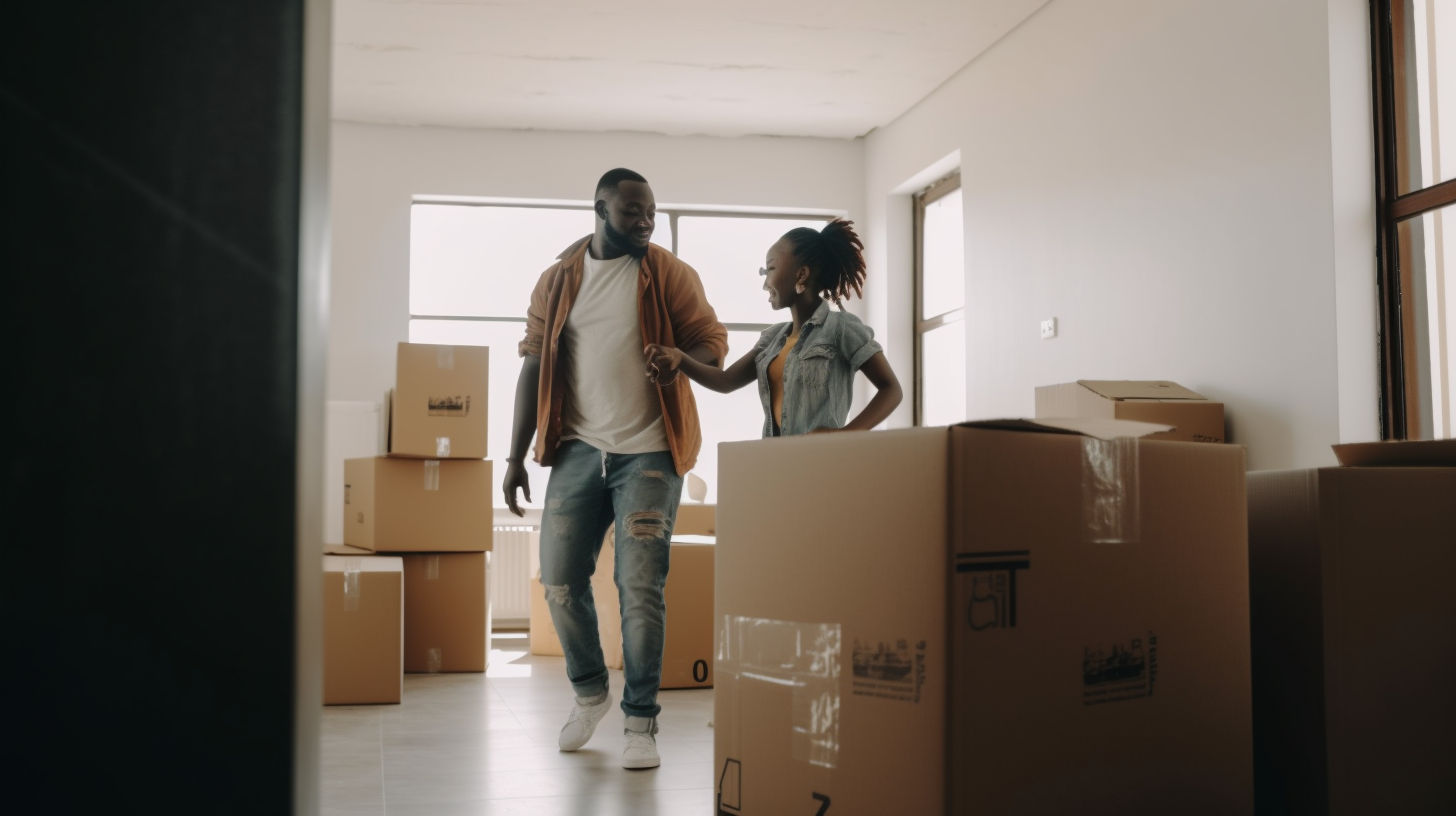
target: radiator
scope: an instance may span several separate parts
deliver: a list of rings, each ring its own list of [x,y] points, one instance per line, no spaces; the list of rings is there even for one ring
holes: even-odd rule
[[[538,544],[538,529],[533,526],[494,526],[493,531],[493,547],[489,580],[490,603],[492,608],[493,627],[499,629],[523,629],[528,627],[530,614],[531,561]]]

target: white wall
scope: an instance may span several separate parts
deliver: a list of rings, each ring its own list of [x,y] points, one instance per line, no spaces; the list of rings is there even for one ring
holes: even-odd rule
[[[413,195],[445,195],[590,201],[597,178],[611,167],[624,166],[641,172],[651,183],[659,205],[677,204],[848,211],[852,219],[864,209],[863,143],[859,141],[799,138],[753,138],[675,137],[627,133],[581,133],[397,127],[336,122],[333,129],[333,247],[328,379],[329,401],[378,401],[394,381],[395,345],[408,339],[409,206]],[[594,229],[591,215],[583,214],[582,235]],[[523,269],[520,274],[535,277],[542,269]]]
[[[966,211],[968,408],[971,418],[1032,415],[1034,386],[1078,379],[1169,379],[1225,402],[1233,441],[1247,445],[1251,470],[1333,464],[1329,444],[1345,439],[1376,439],[1373,234],[1367,35],[1363,0],[1098,0],[1054,0],[906,114],[866,138],[866,207],[872,270],[892,284],[872,291],[868,312],[898,371],[911,372],[910,192],[928,179],[926,168],[959,151]],[[1037,321],[1056,316],[1060,336],[1041,341]],[[894,421],[909,422],[908,400]]]

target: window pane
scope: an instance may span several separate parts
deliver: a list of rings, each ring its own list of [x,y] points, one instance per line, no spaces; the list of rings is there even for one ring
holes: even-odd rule
[[[411,210],[410,313],[422,315],[525,317],[531,293],[540,275],[568,245],[594,231],[594,217],[590,210],[432,204],[414,204]],[[671,245],[671,230],[666,217],[659,219],[653,240],[668,249]]]
[[[1451,247],[1456,246],[1456,204],[1403,222],[1399,226],[1402,287],[1410,296],[1404,300],[1409,307],[1403,332],[1406,342],[1407,399],[1415,401],[1420,422],[1409,422],[1407,431],[1409,438],[1453,438],[1453,366],[1456,362],[1456,324],[1456,279],[1445,261],[1452,259]]]
[[[921,426],[949,425],[966,419],[966,373],[964,321],[954,321],[926,332],[922,335],[921,362],[922,415]]]
[[[921,320],[965,307],[965,280],[962,190],[958,188],[925,206],[923,236]]]
[[[1401,14],[1393,18],[1395,43],[1397,89],[1396,112],[1399,191],[1402,195],[1456,177],[1456,5],[1443,2],[1431,3],[1426,0],[1397,0],[1394,10]]]
[[[768,249],[791,228],[806,227],[818,230],[824,226],[825,220],[731,217],[679,216],[678,221],[678,256],[693,267],[702,279],[707,297],[721,322],[771,324],[788,319],[770,308],[758,271],[764,265]]]
[[[521,366],[516,344],[524,337],[525,322],[446,321],[438,320],[410,320],[409,342],[457,345],[477,345],[490,347],[488,413],[488,457],[495,462],[493,504],[497,507],[505,507],[499,485],[504,473],[504,460],[509,454],[511,427],[513,422],[515,389]],[[537,508],[543,506],[548,471],[531,462],[529,451],[525,463],[534,501],[522,505]]]
[[[759,439],[762,434],[763,413],[756,382],[730,394],[719,394],[697,385],[692,388],[697,403],[703,437],[703,445],[694,472],[706,481],[708,490],[706,502],[715,504],[717,495],[717,446],[719,442]],[[729,335],[730,350],[726,361],[729,365],[751,349],[758,340],[759,332],[743,332],[731,331]],[[685,490],[682,501],[688,501]]]

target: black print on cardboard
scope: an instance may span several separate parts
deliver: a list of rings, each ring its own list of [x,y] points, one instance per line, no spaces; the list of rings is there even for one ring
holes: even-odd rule
[[[1157,640],[1155,633],[1149,632],[1146,638],[1133,638],[1111,644],[1085,647],[1082,667],[1084,705],[1093,705],[1152,696],[1156,676]]]
[[[971,596],[967,611],[968,624],[973,631],[1003,628],[1014,628],[1016,624],[1016,604],[1017,572],[1030,569],[1029,550],[957,554],[955,568],[957,573],[968,573],[971,580]]]
[[[738,759],[726,758],[718,783],[717,800],[717,813],[721,816],[739,816],[741,812],[741,790],[742,786],[741,771],[741,763]]]
[[[459,396],[431,396],[427,398],[428,416],[447,417],[465,417],[469,414],[471,398],[467,395],[463,397]]]
[[[904,639],[870,642],[855,639],[852,657],[852,694],[915,703],[919,702],[926,675],[925,660],[926,641],[913,643]]]

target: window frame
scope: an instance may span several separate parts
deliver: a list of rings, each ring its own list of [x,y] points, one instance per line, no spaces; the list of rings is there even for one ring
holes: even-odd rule
[[[1456,178],[1401,193],[1402,180],[1409,177],[1409,153],[1400,148],[1415,136],[1406,132],[1408,106],[1412,102],[1406,98],[1405,7],[1403,0],[1371,0],[1371,53],[1375,162],[1378,335],[1380,376],[1380,430],[1382,439],[1407,440],[1413,430],[1419,435],[1421,408],[1417,393],[1419,385],[1419,356],[1411,351],[1424,339],[1417,336],[1414,286],[1410,269],[1400,263],[1410,250],[1402,236],[1401,223],[1456,203]]]
[[[935,181],[912,196],[913,218],[913,324],[914,328],[913,347],[914,386],[913,397],[913,424],[918,427],[923,425],[924,403],[923,341],[926,333],[951,323],[964,320],[965,306],[927,317],[923,309],[924,276],[924,239],[925,211],[929,205],[962,187],[960,170],[957,169]]]

